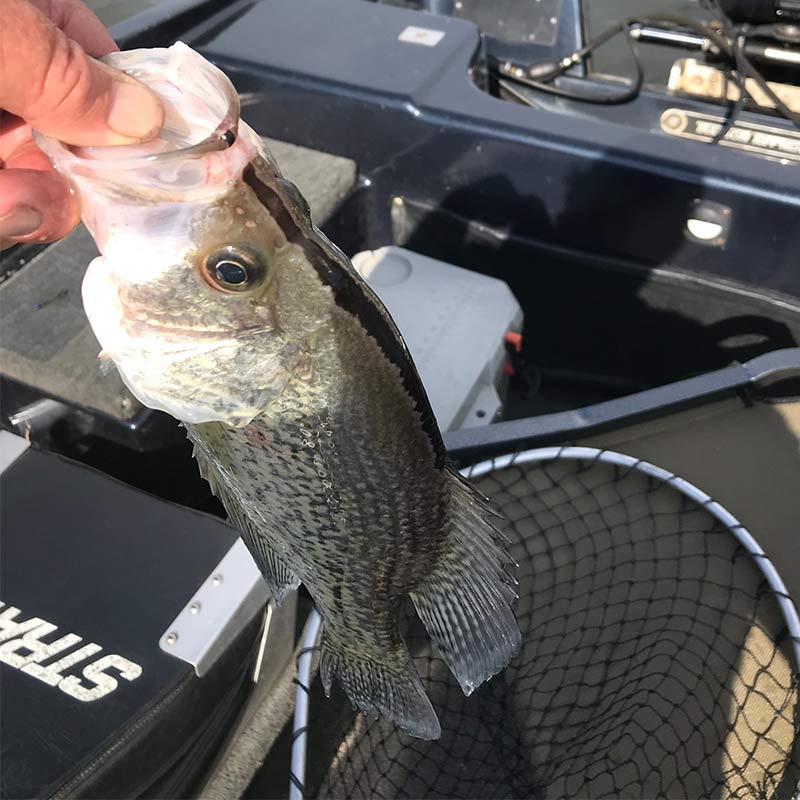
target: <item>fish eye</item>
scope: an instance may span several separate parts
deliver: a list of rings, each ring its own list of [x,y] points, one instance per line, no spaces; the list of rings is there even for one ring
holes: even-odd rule
[[[236,293],[249,292],[262,286],[265,282],[267,275],[266,266],[260,258],[250,251],[234,246],[227,246],[208,255],[203,262],[202,270],[204,278],[215,288],[228,293]]]

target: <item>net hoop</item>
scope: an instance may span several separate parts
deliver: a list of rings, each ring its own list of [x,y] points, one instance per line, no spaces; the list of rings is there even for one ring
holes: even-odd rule
[[[725,526],[751,557],[775,596],[787,627],[795,663],[795,674],[800,677],[800,619],[796,608],[778,571],[747,529],[721,505],[704,492],[686,480],[648,462],[637,458],[613,451],[577,446],[556,446],[521,451],[482,461],[461,470],[461,474],[470,480],[484,476],[491,472],[515,466],[562,459],[601,462],[632,470],[637,470],[671,487],[700,505]]]

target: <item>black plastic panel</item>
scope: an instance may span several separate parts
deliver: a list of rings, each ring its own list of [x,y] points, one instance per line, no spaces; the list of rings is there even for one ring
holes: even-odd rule
[[[223,31],[188,38],[228,71],[248,100],[243,115],[262,132],[353,158],[379,191],[437,205],[446,204],[466,216],[500,222],[515,233],[591,257],[607,257],[638,267],[669,266],[800,296],[800,274],[795,267],[799,236],[795,223],[800,196],[795,169],[767,160],[661,134],[658,119],[668,102],[681,106],[680,98],[646,96],[640,104],[595,114],[595,108],[564,103],[559,111],[540,111],[500,100],[478,89],[467,73],[480,54],[479,30],[469,22],[355,0],[309,0],[301,5],[286,0],[255,4]],[[731,208],[731,233],[725,248],[710,248],[691,241],[683,234],[687,215],[698,197]],[[408,24],[426,27],[446,34],[434,48],[403,42],[397,38]]]
[[[748,362],[657,388],[575,410],[542,415],[537,417],[497,423],[490,426],[449,431],[444,437],[446,447],[460,463],[467,464],[526,448],[567,444],[583,437],[632,426],[642,422],[700,406],[728,397],[740,396],[745,400],[754,393],[763,392],[772,384],[800,379],[800,347],[765,354]]]

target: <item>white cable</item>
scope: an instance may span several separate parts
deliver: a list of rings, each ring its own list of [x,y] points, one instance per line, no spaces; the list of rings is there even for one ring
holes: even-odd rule
[[[297,660],[297,681],[290,774],[289,800],[303,800],[303,789],[305,781],[307,741],[307,729],[309,711],[310,675],[313,651],[316,646],[321,626],[322,618],[314,608],[309,615],[302,641],[301,653]]]
[[[258,652],[252,679],[253,683],[257,683],[259,679],[266,645],[270,630],[273,613],[273,603],[271,600],[267,605],[265,613],[265,617],[264,626]]]

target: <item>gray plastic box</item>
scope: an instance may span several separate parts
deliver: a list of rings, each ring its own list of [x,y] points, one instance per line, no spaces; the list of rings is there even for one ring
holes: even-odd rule
[[[509,288],[504,282],[390,245],[373,251],[363,251],[353,256],[353,264],[385,304],[403,335],[420,374],[441,430],[487,425],[500,414],[505,354],[504,336],[509,331],[521,331],[523,317],[521,308]]]

